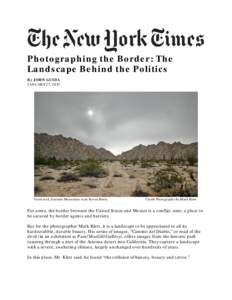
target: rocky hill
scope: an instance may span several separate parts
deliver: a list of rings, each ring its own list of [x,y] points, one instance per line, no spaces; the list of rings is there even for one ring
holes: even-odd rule
[[[61,135],[57,135],[53,136],[45,133],[40,133],[42,134],[35,133],[35,155],[40,156],[48,158],[54,157],[57,159],[80,160],[92,159],[101,160],[154,160],[188,159],[189,157],[197,159],[197,151],[198,145],[197,143],[187,144],[183,144],[179,142],[176,142],[172,144],[161,142],[156,145],[154,144],[146,146],[142,145],[137,146],[128,151],[124,152],[120,155],[116,156],[109,151],[103,148],[97,148],[90,145],[86,145],[78,140],[73,138],[67,138]]]
[[[142,145],[141,144],[135,147],[128,151],[124,152],[120,155],[119,154],[118,159],[123,160],[139,160],[137,159],[144,160],[160,160],[183,159],[187,159],[191,157],[192,158],[197,159],[198,148],[198,144],[196,143],[187,144],[183,144],[179,142],[175,142],[171,144],[163,142],[160,142],[156,145],[154,144],[146,146]]]
[[[42,134],[35,133],[34,141],[35,143],[35,155],[44,157],[48,158],[55,157],[56,159],[81,160],[91,159],[102,160],[108,160],[115,159],[115,156],[111,152],[106,150],[107,149],[101,148],[97,149],[96,147],[90,145],[86,145],[78,140],[73,138],[67,138],[61,135],[57,135],[53,136],[45,133],[40,133]]]

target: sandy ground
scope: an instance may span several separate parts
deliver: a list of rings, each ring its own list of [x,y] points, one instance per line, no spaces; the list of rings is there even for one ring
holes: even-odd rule
[[[74,168],[64,166],[62,169],[53,169],[46,166],[39,166],[35,172],[35,186],[40,189],[34,195],[38,197],[110,197],[131,196],[134,191],[140,189],[149,194],[149,196],[156,196],[155,192],[147,184],[149,177],[159,170],[166,167],[166,165],[159,164],[155,164],[151,167],[145,168],[141,168],[140,164],[133,165],[131,164],[125,166],[118,161],[113,162],[106,162],[101,164],[108,172],[108,176],[103,178],[85,177],[81,177],[81,181],[65,182],[59,182],[57,181],[61,176],[63,172],[74,172]],[[185,181],[191,184],[195,181],[197,181],[197,167],[174,166],[174,169],[183,177]],[[40,180],[45,176],[50,176],[55,179],[50,180]],[[190,177],[190,170],[195,177],[194,179]]]

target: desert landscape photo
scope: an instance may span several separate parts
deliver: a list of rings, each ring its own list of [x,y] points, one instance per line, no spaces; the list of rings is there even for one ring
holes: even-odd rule
[[[194,197],[198,197],[198,153],[197,130],[197,93],[193,92],[36,92],[35,96],[34,173],[34,189],[36,197]]]

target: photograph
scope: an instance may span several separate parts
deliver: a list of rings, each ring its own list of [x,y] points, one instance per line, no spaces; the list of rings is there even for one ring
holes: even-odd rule
[[[198,96],[197,92],[34,92],[34,197],[198,197]]]

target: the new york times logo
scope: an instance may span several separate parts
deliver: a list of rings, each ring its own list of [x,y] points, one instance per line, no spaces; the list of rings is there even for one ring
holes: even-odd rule
[[[109,52],[112,51],[117,52],[122,47],[145,47],[150,44],[155,47],[199,47],[204,45],[204,34],[197,35],[171,34],[168,30],[156,28],[152,29],[149,34],[144,34],[140,28],[133,34],[121,34],[116,30],[105,29],[104,36],[97,34],[83,33],[76,29],[70,30],[65,28],[63,36],[49,34],[46,29],[38,29],[30,28],[28,31],[28,44],[32,47],[43,47],[47,49],[54,47],[60,46],[64,48],[71,47],[96,47],[104,43],[104,50]]]

